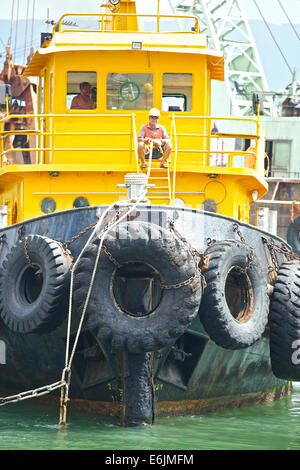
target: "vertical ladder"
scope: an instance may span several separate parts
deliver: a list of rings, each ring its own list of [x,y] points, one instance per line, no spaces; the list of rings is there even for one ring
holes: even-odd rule
[[[168,164],[168,168],[160,168],[161,160],[154,160],[150,157],[148,161],[148,168],[142,170],[142,172],[148,175],[148,184],[155,184],[155,187],[150,190],[147,194],[147,198],[151,201],[156,201],[161,200],[170,205],[172,204],[172,197],[171,184],[170,171],[169,167],[170,161],[165,163]]]

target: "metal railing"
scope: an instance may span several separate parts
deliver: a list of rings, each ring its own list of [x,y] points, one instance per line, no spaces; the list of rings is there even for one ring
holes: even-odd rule
[[[264,147],[264,142],[258,118],[243,118],[229,117],[199,116],[181,115],[172,113],[169,117],[171,120],[171,127],[170,138],[171,138],[174,156],[174,162],[172,166],[173,176],[172,200],[174,204],[176,188],[176,178],[178,158],[179,153],[184,153],[197,154],[202,157],[194,162],[204,167],[216,168],[216,173],[220,167],[227,168],[239,168],[243,169],[247,168],[252,169],[258,172],[260,176],[265,176],[264,165],[264,161],[265,155],[262,148],[258,149],[261,143]],[[212,121],[219,121],[229,122],[250,123],[255,126],[255,132],[251,134],[239,132],[218,132],[213,135],[211,133]],[[211,149],[211,142],[215,139],[237,139],[237,138],[256,142],[248,150]],[[210,132],[194,133],[189,133],[177,132],[176,127],[176,121],[179,119],[198,120],[203,123],[202,129],[208,128]],[[195,138],[199,138],[203,139],[203,143],[202,148],[192,149],[183,148],[179,146],[178,141],[180,137],[188,138],[188,140]],[[222,157],[219,161],[223,164],[211,164],[216,162],[218,154]],[[241,157],[241,162],[235,162],[235,157]],[[258,160],[258,155],[261,155],[260,162]],[[215,162],[212,162],[212,156],[215,160]],[[189,164],[193,163],[190,159]]]
[[[134,165],[139,174],[140,168],[137,146],[136,115],[133,111],[127,114],[43,114],[21,115],[24,118],[30,120],[35,123],[36,129],[4,130],[5,124],[20,115],[9,115],[0,120],[0,161],[1,167],[6,166],[8,154],[16,152],[36,152],[38,165],[57,163],[55,156],[57,152],[127,152],[129,158],[127,164]],[[171,120],[170,127],[170,138],[172,142],[172,158],[169,159],[170,169],[172,173],[172,201],[175,201],[177,170],[179,163],[184,171],[190,171],[194,168],[199,167],[211,168],[212,173],[217,173],[222,168],[234,168],[237,173],[239,168],[255,170],[260,176],[264,176],[264,144],[261,134],[259,120],[251,118],[241,118],[205,116],[194,116],[183,114],[172,114],[168,116]],[[63,130],[63,125],[60,121],[61,130],[55,131],[59,126],[54,123],[61,118],[73,119],[78,118],[86,118],[92,121],[96,119],[119,119],[118,125],[121,118],[129,121],[122,131],[114,130],[109,130],[82,132]],[[75,145],[71,146],[58,147],[56,137],[97,136],[103,139],[108,136],[113,136],[114,146],[98,146],[84,147]],[[216,139],[226,140],[239,138],[254,141],[254,145],[246,151],[226,149],[212,149],[212,142]],[[252,134],[239,132],[219,132],[211,135],[212,121],[227,123],[223,128],[230,128],[233,122],[253,124],[255,130]],[[35,147],[13,148],[5,148],[5,138],[14,135],[24,135],[35,136],[36,142]],[[118,137],[127,136],[129,140],[129,145],[122,147],[118,146]],[[193,121],[193,133],[183,132],[187,126],[182,124],[187,120],[190,128],[190,122]],[[219,154],[224,159],[221,165],[216,164],[216,158]],[[190,142],[194,140],[196,148],[190,148]],[[239,157],[241,161],[237,165],[234,158]],[[112,124],[110,129],[116,129],[118,124]],[[168,184],[171,185],[171,177]],[[62,164],[68,161],[61,161]],[[200,132],[195,132],[198,128]],[[121,163],[119,159],[116,163]]]
[[[56,32],[88,32],[104,32],[117,33],[121,31],[113,28],[105,31],[105,24],[108,18],[112,18],[112,23],[114,24],[117,18],[125,19],[123,18],[133,19],[135,18],[136,20],[144,18],[149,19],[156,19],[156,32],[160,33],[164,33],[164,31],[161,31],[161,19],[168,19],[175,20],[179,19],[184,20],[192,20],[194,24],[191,28],[191,33],[200,33],[199,22],[197,16],[193,15],[172,15],[150,14],[122,13],[116,13],[110,12],[108,13],[97,13],[93,14],[79,13],[69,13],[65,14],[61,17],[53,28],[53,34]],[[94,17],[99,18],[100,29],[90,30],[92,29],[78,29],[74,30],[66,29],[61,29],[64,24],[64,18],[68,17]],[[183,34],[181,33],[187,34],[187,31],[181,31],[176,30],[174,33]],[[148,34],[153,34],[153,31],[143,31],[143,33]],[[133,32],[135,31],[130,31],[126,29],[126,32]],[[65,24],[68,25],[68,21],[65,21]],[[168,30],[167,33],[171,33]]]
[[[55,152],[74,152],[78,151],[91,152],[109,152],[113,151],[124,152],[129,152],[129,157],[132,161],[132,154],[134,151],[137,171],[139,171],[138,155],[137,150],[137,137],[135,117],[135,113],[127,114],[92,114],[68,114],[45,114],[9,115],[0,120],[0,166],[3,167],[8,163],[6,155],[17,152],[38,152],[37,164],[45,164],[45,152],[49,152],[49,164],[55,163]],[[113,131],[82,132],[58,131],[54,131],[53,123],[58,118],[87,118],[91,119],[96,118],[100,118],[107,119],[108,117],[117,118],[124,118],[129,120],[131,128],[127,132]],[[78,147],[74,146],[70,147],[59,147],[55,146],[54,137],[61,136],[128,136],[131,140],[131,145],[124,148],[111,146],[113,147]],[[37,145],[33,147],[13,147],[5,148],[5,138],[16,135],[33,136],[37,137]],[[26,120],[35,120],[35,129],[21,129],[5,130],[5,124],[14,119],[21,117]],[[49,146],[44,145],[46,137],[49,137]],[[45,130],[49,127],[50,131]]]

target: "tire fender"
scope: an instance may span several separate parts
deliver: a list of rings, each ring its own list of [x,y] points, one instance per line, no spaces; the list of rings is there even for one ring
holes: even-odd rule
[[[246,272],[243,271],[248,263],[251,252],[251,248],[247,245],[235,240],[224,240],[213,244],[206,250],[205,255],[209,255],[209,261],[208,268],[203,273],[207,284],[200,307],[199,314],[204,328],[212,340],[218,345],[227,349],[240,349],[248,347],[255,343],[263,334],[268,321],[269,305],[269,299],[267,285],[267,279],[263,276],[261,265],[255,255]]]
[[[56,329],[63,321],[68,311],[68,293],[71,259],[64,252],[60,243],[44,236],[30,234],[27,238],[27,251],[30,261],[35,268],[30,265],[26,259],[24,246],[25,240],[18,241],[11,249],[3,262],[0,272],[0,315],[5,325],[11,330],[17,333],[45,333]]]
[[[274,375],[280,379],[300,381],[300,282],[300,262],[290,261],[281,265],[275,284],[273,294],[271,298],[270,321],[270,348],[271,364]]]
[[[199,276],[195,277],[191,283],[176,289],[163,290],[159,305],[150,313],[139,317],[131,315],[121,309],[114,298],[112,286],[116,267],[103,251],[100,258],[90,299],[87,309],[88,324],[97,325],[99,329],[98,336],[101,341],[109,341],[110,347],[114,350],[125,350],[135,353],[142,353],[158,350],[167,345],[173,344],[185,331],[197,314],[202,296],[202,288]],[[161,280],[168,285],[173,285],[191,278],[195,272],[195,263],[192,255],[186,245],[176,237],[168,230],[150,223],[139,221],[134,221],[126,223],[121,223],[106,236],[104,244],[114,258],[121,265],[132,262],[145,264],[155,269],[159,274]],[[99,239],[95,238],[84,252],[74,276],[74,297],[77,308],[81,308],[85,300],[99,244]]]

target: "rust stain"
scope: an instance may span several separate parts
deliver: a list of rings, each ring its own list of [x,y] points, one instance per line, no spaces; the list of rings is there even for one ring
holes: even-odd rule
[[[239,408],[243,406],[246,406],[265,403],[279,399],[290,394],[292,389],[291,382],[271,391],[240,395],[194,400],[186,400],[175,402],[159,402],[157,405],[157,417],[170,416],[176,416],[185,415],[200,414],[222,410],[230,408]]]
[[[226,409],[265,403],[279,399],[290,394],[292,389],[292,383],[287,381],[283,386],[264,392],[228,396],[194,400],[171,401],[157,402],[156,417],[171,416],[177,416],[207,413]],[[68,410],[75,410],[90,413],[97,414],[103,417],[108,417],[116,419],[121,423],[124,411],[123,407],[123,403],[116,403],[96,401],[89,401],[81,399],[70,399]],[[55,405],[59,406],[59,396],[44,395],[33,400],[41,403]],[[14,391],[1,389],[0,395],[5,396],[16,393]]]

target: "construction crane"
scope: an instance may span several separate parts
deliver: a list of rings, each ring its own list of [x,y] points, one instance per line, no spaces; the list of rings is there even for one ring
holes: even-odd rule
[[[180,11],[187,14],[196,14],[199,20],[201,31],[209,37],[209,42],[212,48],[223,52],[225,58],[226,72],[226,85],[231,100],[232,110],[232,114],[239,116],[244,116],[249,114],[252,109],[252,94],[257,93],[264,92],[264,111],[266,115],[273,115],[273,109],[274,105],[272,96],[267,94],[269,88],[255,43],[241,0],[168,0],[171,9],[173,13]],[[179,26],[184,30],[184,22],[180,22]]]

